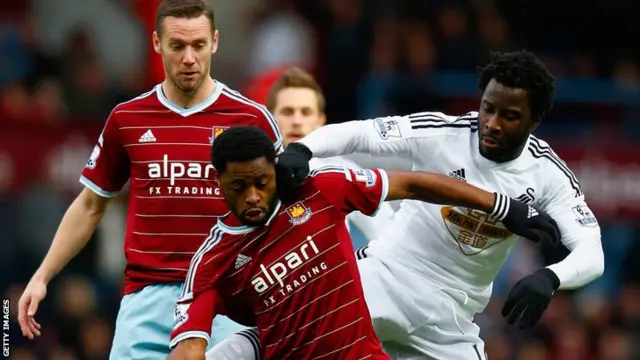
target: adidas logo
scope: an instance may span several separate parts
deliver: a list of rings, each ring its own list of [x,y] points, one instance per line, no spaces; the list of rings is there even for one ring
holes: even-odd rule
[[[465,182],[468,180],[466,180],[465,169],[463,168],[460,169],[454,170],[448,173],[449,176]]]
[[[244,254],[238,254],[237,258],[236,259],[234,268],[237,270],[238,269],[250,262],[252,259],[251,257],[243,255]]]
[[[529,206],[528,209],[528,218],[531,218],[539,215],[538,211],[536,209],[531,206]]]
[[[147,130],[139,139],[139,143],[147,143],[156,142],[156,139],[151,130]]]

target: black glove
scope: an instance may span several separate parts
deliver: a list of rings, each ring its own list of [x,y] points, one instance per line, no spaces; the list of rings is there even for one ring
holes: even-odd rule
[[[538,322],[551,300],[551,297],[560,285],[560,281],[555,273],[551,270],[547,268],[543,268],[530,275],[525,277],[517,282],[511,290],[506,300],[502,309],[502,315],[507,318],[508,324],[513,325],[519,318],[519,328],[525,328],[532,327]]]
[[[502,194],[496,193],[496,197],[493,210],[490,215],[498,218],[507,229],[515,234],[537,243],[545,240],[555,247],[559,244],[561,239],[561,233],[555,220],[545,213],[531,206]]]
[[[282,200],[290,196],[303,182],[309,173],[309,162],[312,157],[312,152],[308,147],[300,143],[292,143],[287,146],[285,150],[276,157],[276,181],[278,194]]]

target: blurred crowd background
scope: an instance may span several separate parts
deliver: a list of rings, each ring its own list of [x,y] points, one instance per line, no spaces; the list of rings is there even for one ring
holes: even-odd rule
[[[557,293],[538,328],[526,332],[506,327],[499,313],[503,297],[515,281],[543,265],[564,258],[566,250],[519,244],[495,284],[495,300],[478,320],[491,360],[640,360],[640,232],[640,143],[640,20],[640,2],[633,0],[591,0],[558,2],[527,0],[486,1],[404,0],[212,0],[222,40],[212,67],[214,77],[262,102],[271,83],[287,66],[297,65],[314,72],[326,91],[329,122],[430,110],[458,114],[479,108],[475,68],[487,59],[489,50],[529,49],[541,56],[558,79],[556,107],[536,134],[549,141],[575,172],[602,227],[606,261],[605,276],[583,290]],[[150,38],[158,0],[11,0],[0,4],[0,288],[15,312],[22,288],[43,257],[66,207],[81,188],[77,180],[112,106],[145,91],[163,78],[159,57],[152,53]],[[106,360],[121,292],[123,264],[122,245],[126,200],[123,195],[112,206],[88,247],[49,287],[49,293],[36,318],[43,324],[43,337],[32,343],[20,336],[18,324],[12,321],[10,342],[13,359]]]

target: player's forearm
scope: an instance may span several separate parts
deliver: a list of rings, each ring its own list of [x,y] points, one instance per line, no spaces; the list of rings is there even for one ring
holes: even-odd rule
[[[547,267],[555,273],[560,281],[560,290],[574,289],[586,285],[601,276],[604,270],[604,255],[600,239],[591,238],[593,239],[584,239],[569,246],[571,253],[562,261]]]
[[[496,199],[495,194],[486,191],[456,179],[440,174],[421,172],[397,172],[389,171],[389,191],[386,200],[412,199],[437,204],[459,206],[489,212],[493,210],[494,204]]]
[[[372,143],[368,140],[366,135],[373,126],[371,119],[364,121],[351,121],[338,124],[333,124],[324,126],[317,129],[299,141],[308,147],[312,152],[314,157],[323,158],[346,155],[358,152],[365,153],[373,152]]]
[[[186,339],[180,342],[171,353],[167,359],[168,360],[206,360],[206,349],[207,343],[205,340],[198,338],[189,338],[191,339]]]
[[[106,200],[97,199],[90,195],[86,194],[80,194],[70,206],[63,217],[50,248],[41,265],[34,276],[46,282],[48,282],[60,272],[84,247],[87,243],[95,229],[103,217],[106,210]]]

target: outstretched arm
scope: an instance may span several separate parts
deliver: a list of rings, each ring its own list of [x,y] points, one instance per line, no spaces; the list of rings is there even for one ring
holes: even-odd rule
[[[505,227],[515,234],[536,242],[544,240],[556,245],[560,242],[561,235],[555,220],[545,213],[538,212],[535,208],[499,193],[491,193],[456,179],[440,174],[421,172],[388,172],[388,192],[384,201],[404,199],[412,199],[437,204],[458,206],[483,211],[502,222]]]
[[[326,197],[332,201],[336,207],[348,214],[357,210],[368,216],[374,215],[383,201],[402,200],[417,200],[430,203],[463,207],[482,211],[499,221],[512,233],[536,242],[546,240],[555,245],[560,242],[560,233],[554,219],[526,204],[499,193],[491,193],[459,180],[440,174],[424,172],[407,172],[385,171],[381,169],[366,169],[354,170],[333,166],[329,166],[311,171],[311,178],[320,180],[313,180]]]
[[[411,133],[411,124],[408,117],[396,116],[371,120],[351,121],[338,124],[332,124],[321,127],[299,141],[310,149],[314,157],[323,158],[346,155],[354,153],[367,153],[375,155],[396,155],[409,156],[411,151],[408,139]],[[385,126],[391,133],[386,131]]]
[[[385,200],[388,201],[406,199],[418,200],[437,204],[458,206],[476,209],[489,213],[493,212],[496,202],[497,194],[485,191],[481,189],[456,179],[440,174],[421,172],[403,172],[389,171],[387,173],[389,181],[389,190]]]
[[[367,120],[352,121],[324,126],[316,130],[298,142],[306,146],[314,157],[322,158],[346,155],[354,153],[365,153],[377,156],[398,156],[408,159],[414,156],[422,156],[436,148],[451,128],[470,127],[477,127],[477,113],[472,112],[459,117],[446,115],[439,112],[423,112],[402,116],[383,117]]]

